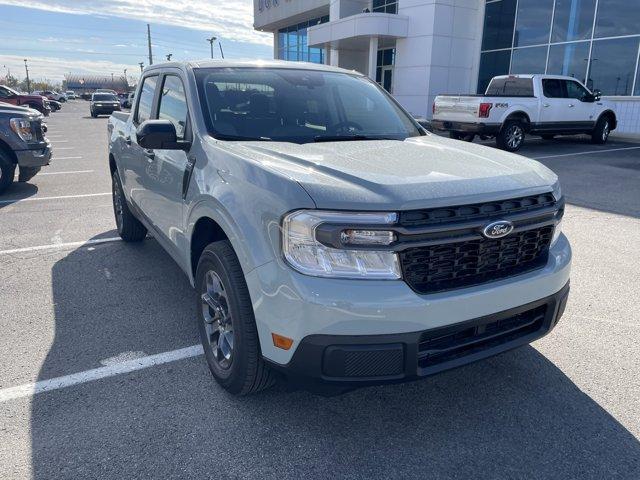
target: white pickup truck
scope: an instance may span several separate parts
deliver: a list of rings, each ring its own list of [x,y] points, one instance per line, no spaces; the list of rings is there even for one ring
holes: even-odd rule
[[[556,135],[590,134],[594,143],[606,143],[610,132],[616,128],[617,122],[616,115],[611,104],[601,100],[599,91],[592,92],[572,77],[545,75],[507,75],[493,77],[484,95],[440,95],[436,97],[433,106],[432,127],[436,130],[449,131],[451,138],[472,141],[477,134],[486,139],[495,136],[497,146],[508,151],[516,151],[523,145],[525,134],[537,135],[550,140]]]

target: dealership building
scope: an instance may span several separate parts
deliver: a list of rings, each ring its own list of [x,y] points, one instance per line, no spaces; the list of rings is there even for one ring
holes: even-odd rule
[[[510,73],[543,73],[568,75],[583,81],[589,88],[600,90],[605,97],[614,102],[619,118],[619,133],[640,134],[640,0],[254,0],[254,27],[258,30],[273,33],[274,55],[277,59],[323,63],[356,70],[369,76],[390,92],[411,114],[430,118],[432,103],[436,95],[444,93],[481,93],[493,76]]]

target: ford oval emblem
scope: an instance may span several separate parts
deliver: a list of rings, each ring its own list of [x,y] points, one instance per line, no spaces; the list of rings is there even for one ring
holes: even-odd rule
[[[496,239],[504,237],[508,235],[512,231],[514,227],[512,223],[504,220],[493,222],[485,226],[483,230],[483,235],[487,238],[492,239]]]

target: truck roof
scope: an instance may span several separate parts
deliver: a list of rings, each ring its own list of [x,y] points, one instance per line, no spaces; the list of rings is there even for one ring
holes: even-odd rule
[[[495,79],[500,78],[526,78],[530,79],[537,78],[549,78],[553,79],[574,80],[579,80],[574,77],[560,75],[540,74],[509,74],[507,75],[501,75],[493,77]]]
[[[300,69],[321,71],[347,73],[362,75],[361,73],[355,71],[327,65],[307,62],[298,62],[279,60],[220,60],[204,59],[202,60],[195,60],[179,62],[167,62],[155,64],[144,69],[147,71],[171,67],[184,68],[225,68],[244,67],[267,68]]]

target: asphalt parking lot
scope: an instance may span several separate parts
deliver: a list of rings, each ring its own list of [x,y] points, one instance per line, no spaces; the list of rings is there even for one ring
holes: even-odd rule
[[[415,383],[364,389],[328,399],[281,386],[252,397],[234,398],[216,386],[198,349],[194,295],[185,276],[151,237],[137,246],[116,241],[107,158],[106,116],[91,120],[86,102],[77,100],[66,105],[47,121],[54,150],[53,162],[28,184],[16,184],[0,198],[0,479],[133,478],[450,478],[639,479],[640,471],[640,144],[612,139],[606,146],[593,146],[586,139],[530,140],[520,153],[540,160],[559,174],[568,204],[563,227],[574,248],[571,298],[564,317],[553,333],[529,346]],[[127,368],[137,362],[149,368]]]

